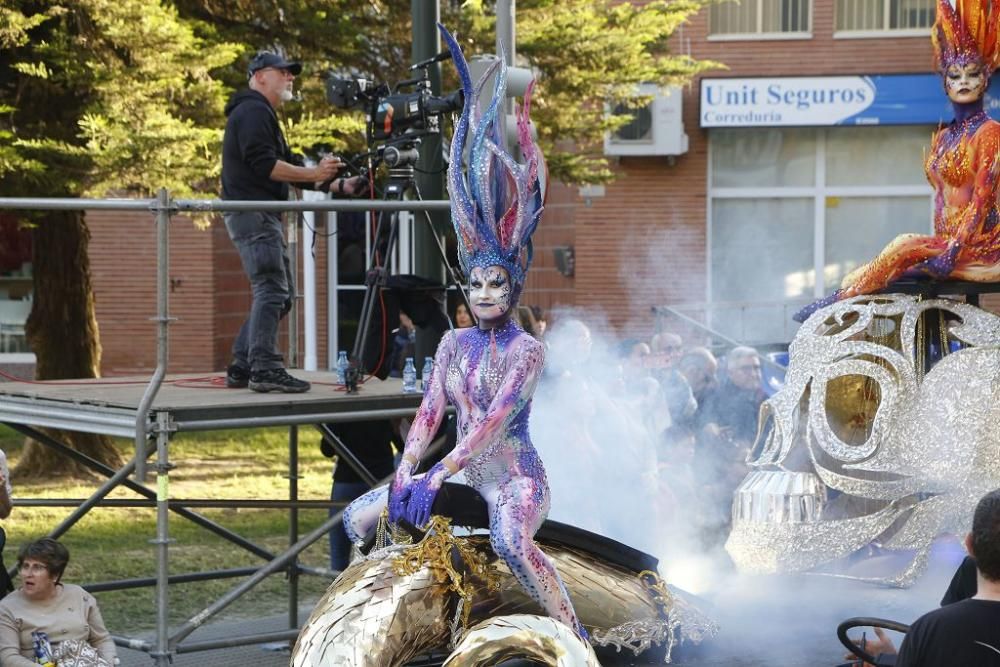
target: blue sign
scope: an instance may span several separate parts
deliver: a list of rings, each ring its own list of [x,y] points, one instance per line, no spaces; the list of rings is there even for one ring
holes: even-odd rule
[[[952,106],[945,94],[940,74],[912,74],[905,75],[806,77],[755,78],[705,78],[700,81],[700,126],[704,128],[725,127],[826,126],[837,125],[935,125],[952,120]],[[986,98],[986,107],[991,116],[1000,117],[1000,77],[993,77]]]

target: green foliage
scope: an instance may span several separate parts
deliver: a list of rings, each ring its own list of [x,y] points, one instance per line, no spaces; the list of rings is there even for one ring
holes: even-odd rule
[[[29,31],[41,24],[50,16],[50,12],[41,12],[27,17],[16,8],[5,6],[0,6],[0,47],[8,49],[23,45],[29,40]]]
[[[587,0],[521,0],[517,3],[516,52],[518,64],[532,67],[538,81],[532,103],[532,115],[552,178],[571,183],[606,182],[612,176],[602,152],[602,135],[630,120],[628,115],[609,116],[605,109],[629,101],[639,83],[654,82],[663,85],[681,85],[697,74],[720,64],[669,53],[667,46],[670,35],[711,0],[676,0],[672,2],[650,2],[643,5]],[[492,4],[476,0],[465,3],[459,20],[467,32],[462,46],[466,53],[493,52],[495,20]]]
[[[235,59],[238,46],[197,36],[195,22],[181,19],[174,8],[156,0],[77,0],[71,3],[16,1],[3,10],[8,28],[0,38],[9,47],[0,58],[0,77],[9,83],[0,90],[0,102],[11,108],[0,122],[0,170],[5,194],[41,196],[102,195],[123,189],[145,194],[162,185],[187,193],[217,172],[217,148],[225,89],[210,73]]]
[[[331,108],[325,101],[322,74],[329,71],[395,83],[409,76],[411,21],[409,4],[382,0],[287,0],[278,6],[270,0],[9,0],[0,11],[0,188],[1,194],[43,196],[82,195],[99,196],[113,192],[149,193],[164,185],[177,195],[217,191],[224,102],[230,93],[245,85],[245,65],[254,51],[261,48],[283,49],[307,65],[298,83],[303,102],[285,105],[282,114],[292,147],[303,152],[357,150],[362,144],[360,115]],[[601,182],[612,177],[599,146],[603,133],[625,122],[625,117],[609,117],[604,109],[628,98],[640,81],[675,85],[716,64],[670,53],[667,43],[672,33],[710,0],[653,1],[642,5],[604,0],[520,0],[517,4],[517,63],[533,68],[538,79],[532,112],[552,178],[569,182]],[[494,52],[494,4],[486,0],[441,3],[441,21],[458,35],[467,55]],[[457,86],[452,67],[442,67],[445,91]]]
[[[337,152],[347,151],[349,147],[357,145],[357,142],[349,142],[344,136],[359,137],[364,133],[364,121],[358,116],[334,115],[327,110],[318,116],[311,112],[296,117],[286,117],[284,124],[284,129],[293,152],[312,152],[318,147]]]

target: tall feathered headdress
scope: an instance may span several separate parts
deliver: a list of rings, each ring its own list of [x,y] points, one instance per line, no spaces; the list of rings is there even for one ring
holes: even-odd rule
[[[460,263],[467,276],[474,267],[502,266],[507,270],[514,285],[514,295],[519,294],[532,258],[531,237],[537,226],[542,212],[542,196],[538,171],[545,168],[541,154],[531,136],[529,124],[530,101],[534,79],[525,91],[523,107],[515,109],[518,140],[524,163],[518,163],[504,147],[504,119],[501,107],[505,94],[507,73],[503,55],[482,76],[474,87],[468,65],[460,47],[453,37],[442,25],[438,24],[456,65],[464,95],[464,108],[456,125],[451,145],[447,180],[451,204],[452,221],[457,235]],[[492,100],[485,111],[480,110],[478,102],[480,92],[495,72]],[[468,176],[463,172],[463,154],[469,145]]]
[[[978,60],[991,72],[1000,64],[1000,48],[998,48],[998,20],[1000,20],[1000,3],[996,0],[953,0],[938,0],[936,20],[932,30],[932,41],[934,49],[935,64],[942,73],[953,64],[962,64]]]

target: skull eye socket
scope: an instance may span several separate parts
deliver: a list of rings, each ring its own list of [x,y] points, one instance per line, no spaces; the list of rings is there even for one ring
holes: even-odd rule
[[[872,434],[875,416],[882,399],[882,393],[878,382],[870,377],[862,375],[844,375],[831,379],[827,384],[825,402],[827,421],[831,430],[841,442],[848,446],[861,447],[869,440]]]

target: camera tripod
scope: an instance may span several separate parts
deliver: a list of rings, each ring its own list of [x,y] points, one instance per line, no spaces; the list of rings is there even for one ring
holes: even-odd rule
[[[389,274],[388,262],[398,243],[399,235],[399,211],[380,211],[368,261],[365,283],[366,287],[361,312],[358,331],[350,358],[363,369],[363,356],[368,339],[376,301],[381,290],[385,288]],[[398,165],[389,168],[388,179],[382,195],[383,201],[404,201],[407,193],[412,192],[418,201],[423,200],[415,179],[414,159],[403,158]],[[423,211],[426,223],[429,227],[441,260],[446,268],[448,276],[444,289],[455,285],[469,313],[473,312],[456,268],[448,262],[444,242],[432,225],[429,212]],[[375,374],[380,363],[368,371]],[[384,247],[381,242],[386,239]]]

